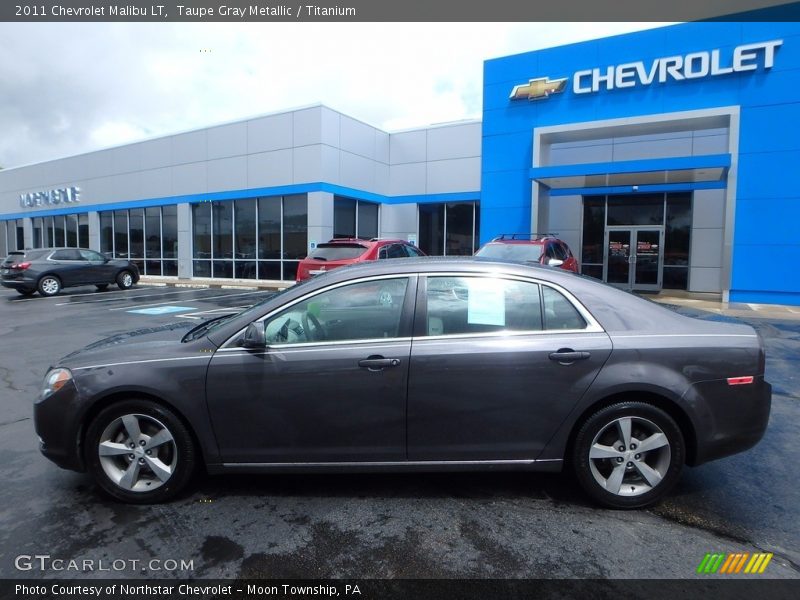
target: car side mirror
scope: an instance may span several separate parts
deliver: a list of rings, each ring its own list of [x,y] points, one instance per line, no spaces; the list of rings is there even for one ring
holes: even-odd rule
[[[245,331],[242,345],[246,348],[266,348],[265,327],[264,323],[259,321],[260,322],[253,322],[248,325]]]
[[[554,267],[558,267],[564,264],[564,261],[560,259],[552,258],[547,261],[548,266]]]

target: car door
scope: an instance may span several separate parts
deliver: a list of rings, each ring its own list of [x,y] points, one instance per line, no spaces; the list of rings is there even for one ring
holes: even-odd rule
[[[211,360],[207,375],[207,401],[224,462],[228,463],[309,463],[402,461],[406,459],[406,390],[410,349],[410,332],[416,284],[415,275],[372,278],[322,289],[264,317],[267,349],[246,350],[234,339],[217,351]]]
[[[63,287],[79,285],[86,283],[86,268],[88,264],[77,249],[58,249],[50,255],[48,261],[51,265],[50,272],[58,276],[61,281]]]
[[[85,282],[92,284],[112,283],[114,279],[114,273],[116,269],[103,255],[92,250],[81,249],[80,253],[86,262],[85,273]]]
[[[488,276],[430,275],[420,280],[408,386],[408,459],[420,461],[494,461],[535,459],[589,386],[610,354],[611,341],[592,317],[564,291],[548,284],[522,279]]]

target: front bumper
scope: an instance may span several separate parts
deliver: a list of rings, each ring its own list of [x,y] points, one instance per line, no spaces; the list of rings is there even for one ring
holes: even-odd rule
[[[37,399],[34,405],[34,422],[35,430],[39,438],[40,450],[44,456],[62,468],[81,472],[85,470],[80,443],[81,431],[78,417],[80,406],[80,396],[73,380],[64,385],[61,389],[45,399]]]

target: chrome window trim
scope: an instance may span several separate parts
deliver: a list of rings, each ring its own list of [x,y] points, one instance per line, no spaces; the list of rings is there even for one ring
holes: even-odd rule
[[[326,341],[267,346],[268,349],[292,347],[329,346],[361,342],[414,340],[421,341],[428,339],[454,339],[514,336],[527,335],[549,335],[595,333],[606,333],[600,324],[586,308],[567,290],[558,284],[533,277],[514,274],[493,270],[463,272],[432,272],[424,271],[368,276],[336,283],[304,295],[272,311],[252,322],[263,322],[282,311],[319,294],[352,284],[389,279],[409,278],[413,276],[424,277],[490,277],[514,280],[550,287],[563,295],[587,322],[587,327],[583,329],[559,329],[487,332],[472,334],[454,334],[438,336],[419,336],[411,338],[376,338],[372,340],[351,340],[330,342]],[[217,351],[240,350],[241,347],[232,345],[235,340],[244,333],[246,327],[241,329],[227,339]]]
[[[412,337],[403,337],[401,338],[370,338],[354,340],[314,342],[305,342],[289,344],[271,345],[267,345],[265,349],[274,351],[287,349],[301,351],[311,351],[317,349],[322,350],[330,347],[334,347],[346,345],[353,345],[370,344],[373,348],[390,347],[400,347],[412,341]],[[236,352],[250,355],[267,354],[271,352],[254,352],[242,347],[235,346],[233,347],[221,347],[216,353],[227,353]]]
[[[443,273],[419,273],[427,278],[434,277],[484,277],[489,275],[495,278],[507,279],[531,283],[549,287],[561,293],[578,312],[588,325],[583,329],[548,329],[488,332],[489,335],[516,335],[575,333],[605,333],[604,329],[588,310],[567,290],[558,284],[549,281],[545,281],[531,277],[499,272],[475,272]],[[486,337],[486,333],[462,334],[450,334],[439,336],[423,336],[415,337],[415,340],[421,340],[435,338],[470,337]]]

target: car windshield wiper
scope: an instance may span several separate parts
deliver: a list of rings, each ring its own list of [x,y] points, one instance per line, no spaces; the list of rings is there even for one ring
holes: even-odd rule
[[[197,339],[206,333],[211,328],[234,316],[234,314],[226,314],[208,320],[195,327],[185,334],[181,341],[183,343]]]

